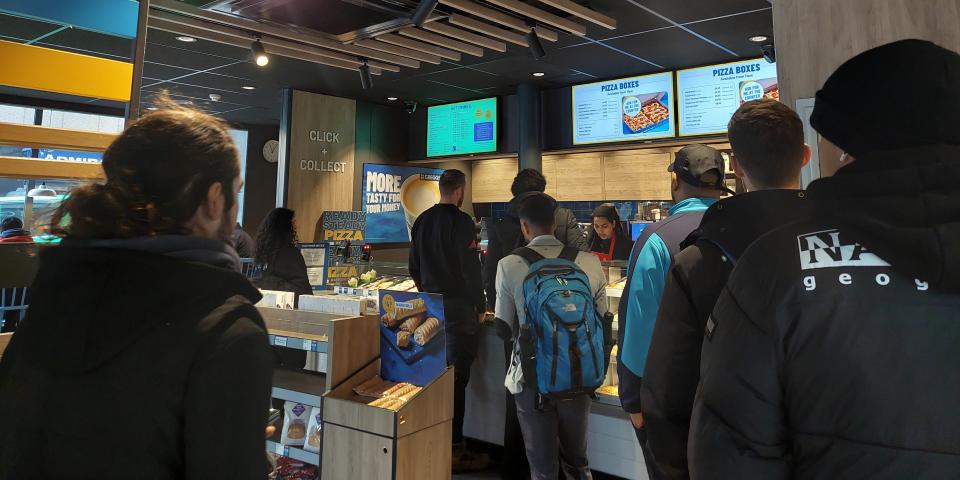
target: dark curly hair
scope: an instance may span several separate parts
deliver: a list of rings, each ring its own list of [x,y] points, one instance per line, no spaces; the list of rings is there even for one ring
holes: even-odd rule
[[[177,105],[164,93],[154,101],[161,107],[158,111],[149,113],[130,124],[108,147],[104,153],[102,165],[106,178],[106,183],[83,186],[73,189],[52,217],[52,231],[58,235],[87,239],[130,238],[134,237],[189,233],[186,226],[207,196],[210,186],[218,182],[222,185],[225,201],[225,211],[230,211],[235,200],[232,184],[240,174],[238,152],[225,122],[205,113]]]
[[[286,208],[274,208],[266,217],[258,228],[254,255],[255,265],[269,265],[282,247],[295,245],[298,241],[297,233],[294,221],[294,211]]]

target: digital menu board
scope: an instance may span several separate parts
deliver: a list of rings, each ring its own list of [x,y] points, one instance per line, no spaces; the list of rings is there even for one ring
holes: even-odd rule
[[[467,154],[497,151],[497,98],[488,98],[451,104],[428,107],[427,144],[427,157]]]
[[[597,82],[572,86],[573,144],[581,144],[626,141],[671,137],[675,135],[673,97],[673,72],[666,72],[657,74]]]
[[[725,133],[730,118],[740,105],[747,101],[763,98],[771,98],[779,101],[776,65],[769,63],[762,59],[751,60],[684,70],[677,72],[678,111],[679,117],[679,135],[684,136],[715,134]]]

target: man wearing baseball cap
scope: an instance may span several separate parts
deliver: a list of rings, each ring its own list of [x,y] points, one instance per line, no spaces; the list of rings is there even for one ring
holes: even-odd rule
[[[813,182],[806,193],[815,213],[808,219],[779,228],[758,239],[739,260],[705,327],[700,378],[690,429],[688,454],[691,478],[700,479],[930,479],[955,478],[960,470],[960,314],[960,130],[955,125],[960,113],[960,55],[926,41],[904,40],[871,49],[840,65],[817,94],[811,123],[824,139],[843,150],[843,166],[834,176]],[[870,101],[904,89],[916,93],[893,118],[883,104]],[[879,74],[893,68],[909,76]]]
[[[719,151],[704,145],[689,145],[678,151],[673,162],[668,168],[671,173],[671,194],[675,204],[669,211],[669,217],[646,227],[632,249],[626,285],[619,305],[618,354],[619,393],[622,406],[630,416],[643,452],[649,476],[656,480],[657,475],[647,446],[640,405],[640,386],[661,297],[673,255],[679,252],[681,243],[698,226],[705,211],[718,200],[726,188],[724,182],[724,161]]]

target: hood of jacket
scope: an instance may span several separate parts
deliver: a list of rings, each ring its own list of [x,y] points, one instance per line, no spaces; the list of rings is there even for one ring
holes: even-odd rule
[[[229,254],[217,245],[195,237],[185,237],[177,239],[138,239],[85,242],[65,241],[60,247],[44,249],[40,256],[40,267],[30,291],[30,306],[28,317],[17,332],[25,358],[55,371],[72,374],[93,370],[134,345],[138,339],[165,322],[198,322],[232,297],[239,296],[255,304],[262,297],[246,278],[230,267]]]
[[[816,203],[816,215],[855,235],[862,245],[889,263],[895,270],[927,282],[941,291],[960,292],[960,146],[936,145],[867,154],[839,170],[834,176],[818,180],[809,186],[810,199]]]
[[[30,237],[31,233],[27,230],[20,228],[4,230],[0,233],[0,238],[25,237]]]
[[[734,259],[738,259],[757,238],[777,227],[806,218],[812,212],[804,191],[781,189],[779,190],[766,190],[744,193],[720,200],[714,204],[706,211],[699,227],[687,237],[681,246],[683,248],[702,240],[715,244]]]

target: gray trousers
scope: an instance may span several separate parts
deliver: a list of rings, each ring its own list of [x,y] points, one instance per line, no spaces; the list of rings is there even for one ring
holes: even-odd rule
[[[542,412],[536,409],[536,394],[526,389],[514,396],[517,407],[517,413],[530,466],[532,480],[557,480],[561,467],[567,480],[591,480],[592,476],[589,468],[586,454],[587,438],[587,427],[591,401],[588,395],[582,395],[569,400],[555,401],[547,401]]]

